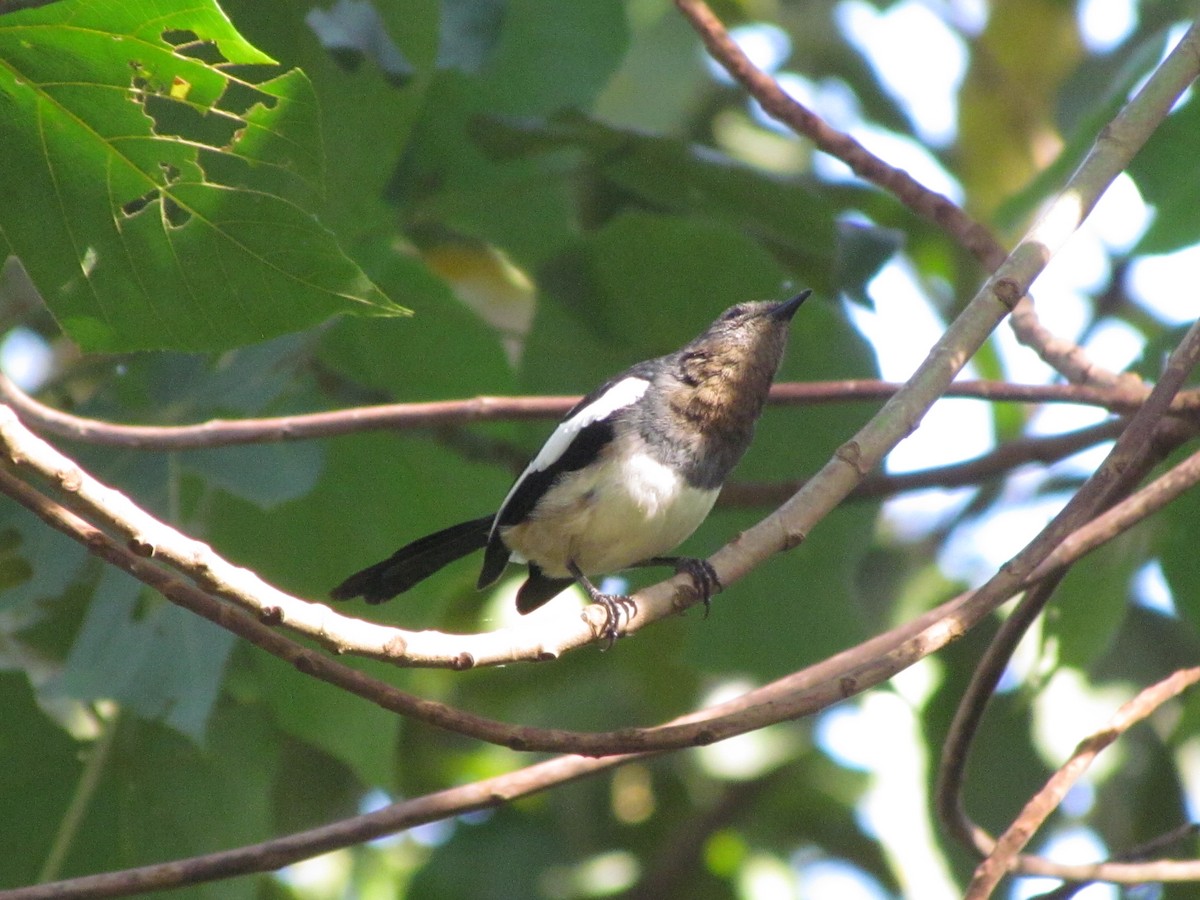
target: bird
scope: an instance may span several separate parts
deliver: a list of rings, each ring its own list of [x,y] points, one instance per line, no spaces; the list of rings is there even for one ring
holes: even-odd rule
[[[494,513],[449,527],[411,542],[387,558],[348,577],[329,593],[335,601],[362,597],[368,604],[384,603],[456,560],[480,548],[485,552],[476,588],[482,590],[496,583],[509,563],[527,564],[529,574],[515,596],[519,613],[530,613],[576,582],[606,613],[600,634],[611,647],[618,634],[621,613],[632,614],[632,600],[598,590],[591,577],[643,566],[666,565],[689,575],[707,610],[720,581],[708,561],[666,555],[689,537],[707,517],[725,480],[746,451],[786,347],[793,315],[812,292],[806,289],[786,301],[742,302],[727,309],[700,335],[675,352],[635,364],[585,396],[564,417],[514,483]]]

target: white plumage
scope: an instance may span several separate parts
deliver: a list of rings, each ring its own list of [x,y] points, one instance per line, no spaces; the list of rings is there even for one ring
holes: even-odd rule
[[[516,480],[500,505],[500,510],[504,509],[530,473],[544,471],[561,458],[577,435],[586,427],[611,415],[617,410],[635,403],[644,395],[651,383],[645,379],[631,376],[621,379],[593,401],[559,424],[546,441],[537,454]]]
[[[610,446],[595,465],[564,475],[540,500],[535,514],[525,521],[501,530],[506,545],[513,549],[513,562],[535,562],[548,577],[571,577],[567,564],[571,560],[586,574],[613,572],[671,551],[690,536],[707,517],[720,491],[692,488],[680,474],[643,451],[627,454],[612,453]]]

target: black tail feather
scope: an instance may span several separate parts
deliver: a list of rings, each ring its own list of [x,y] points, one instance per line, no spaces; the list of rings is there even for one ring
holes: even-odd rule
[[[486,545],[494,517],[490,515],[453,526],[419,539],[401,548],[390,557],[350,576],[329,593],[333,600],[346,600],[361,596],[367,603],[376,604],[381,603],[405,591],[450,563]]]

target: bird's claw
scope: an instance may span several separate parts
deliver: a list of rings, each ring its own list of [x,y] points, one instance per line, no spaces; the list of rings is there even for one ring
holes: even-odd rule
[[[711,609],[711,598],[723,588],[714,567],[705,559],[686,558],[679,559],[676,565],[676,574],[687,574],[692,580],[694,589],[705,606],[705,619],[709,616]]]
[[[637,611],[636,603],[628,596],[611,594],[598,594],[592,599],[605,609],[605,621],[599,635],[607,640],[605,650],[611,649],[619,635],[621,612],[625,614],[627,623]]]

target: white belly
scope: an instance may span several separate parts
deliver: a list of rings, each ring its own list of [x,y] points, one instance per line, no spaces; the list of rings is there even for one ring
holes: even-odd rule
[[[614,572],[641,561],[669,553],[693,533],[709,513],[720,490],[702,490],[689,486],[683,478],[646,454],[633,454],[620,463],[608,462],[566,475],[538,504],[537,517],[503,530],[502,537],[517,558],[536,564],[550,577],[571,577],[566,564],[572,560],[587,576]]]

